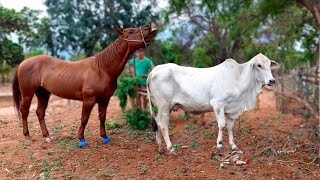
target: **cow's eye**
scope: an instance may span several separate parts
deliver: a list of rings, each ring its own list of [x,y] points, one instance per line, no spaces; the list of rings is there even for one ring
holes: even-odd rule
[[[260,64],[256,65],[260,68],[262,68],[262,66]]]

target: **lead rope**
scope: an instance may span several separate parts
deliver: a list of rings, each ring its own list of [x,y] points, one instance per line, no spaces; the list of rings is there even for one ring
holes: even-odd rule
[[[143,42],[146,48],[148,45],[149,44],[145,41],[144,34],[143,34],[141,26],[139,27],[142,39],[140,40],[132,40],[124,38],[121,38],[127,41],[136,42]]]

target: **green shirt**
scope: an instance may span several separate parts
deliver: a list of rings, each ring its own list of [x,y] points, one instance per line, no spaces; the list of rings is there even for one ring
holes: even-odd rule
[[[129,63],[132,67],[134,63],[135,62],[136,74],[138,76],[147,76],[152,67],[154,66],[152,61],[148,58],[145,57],[143,60],[144,61],[141,61],[137,58],[135,58],[135,61],[132,59],[131,59]],[[146,85],[146,79],[145,77],[138,83],[141,85]]]

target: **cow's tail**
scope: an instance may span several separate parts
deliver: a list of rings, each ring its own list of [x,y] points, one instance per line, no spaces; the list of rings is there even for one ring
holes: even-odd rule
[[[152,124],[153,131],[156,132],[158,129],[157,123],[156,123],[154,114],[152,106],[150,93],[149,84],[149,79],[151,75],[151,73],[150,73],[147,79],[147,91],[148,101],[150,113],[151,114]]]
[[[21,94],[19,84],[17,72],[17,70],[16,70],[12,83],[12,88],[13,98],[14,106],[16,110],[19,117],[20,117],[19,109],[20,107]]]

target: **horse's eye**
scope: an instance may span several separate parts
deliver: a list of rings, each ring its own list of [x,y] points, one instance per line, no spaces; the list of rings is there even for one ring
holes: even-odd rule
[[[129,34],[130,33],[133,33],[134,31],[135,30],[130,30]]]
[[[262,66],[260,64],[256,65],[260,68],[262,68]]]

